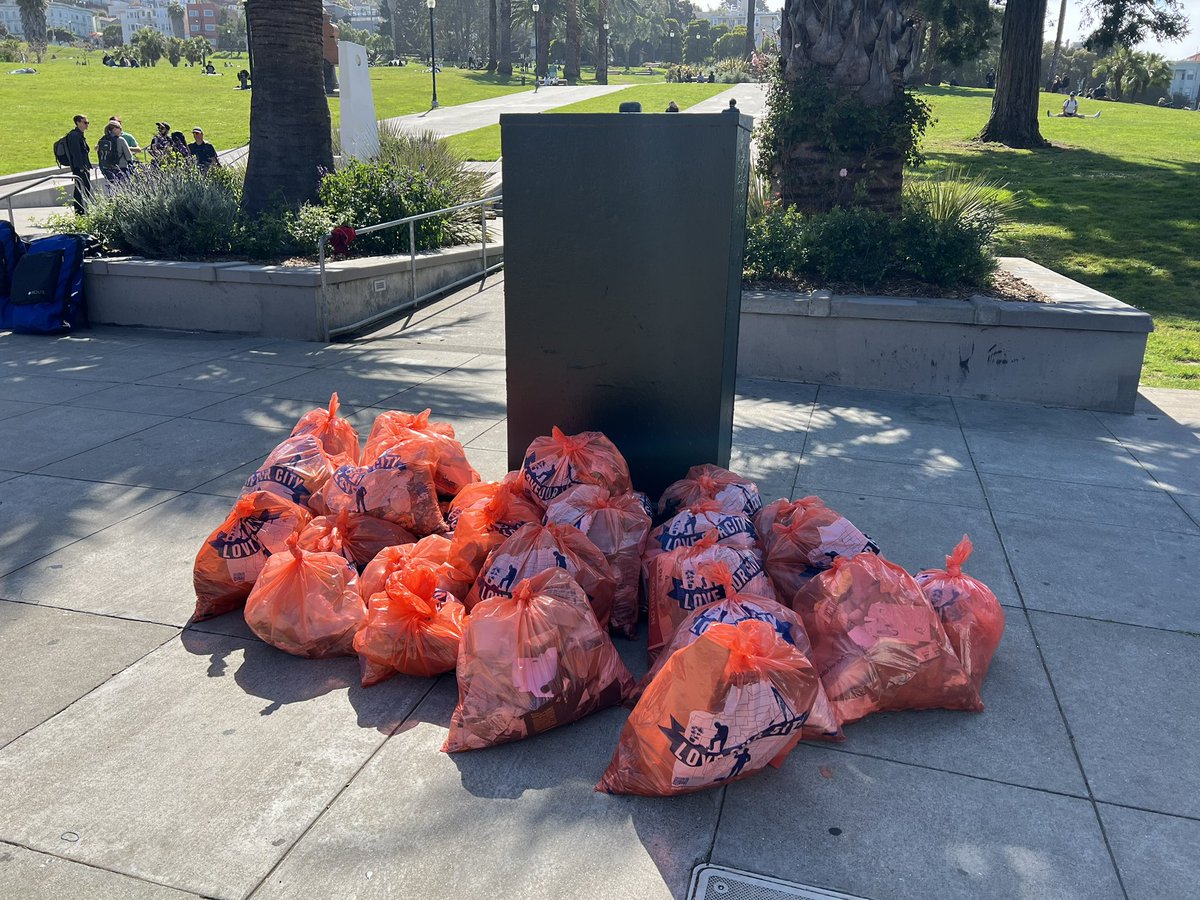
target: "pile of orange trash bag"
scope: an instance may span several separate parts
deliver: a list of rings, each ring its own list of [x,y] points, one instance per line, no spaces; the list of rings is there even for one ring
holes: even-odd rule
[[[656,797],[675,796],[744,779],[770,763],[780,764],[799,740],[818,693],[819,679],[809,659],[795,647],[782,639],[768,622],[747,619],[736,625],[717,624],[672,654],[639,699],[621,733],[614,755],[596,790]]]
[[[584,432],[574,435],[566,435],[556,425],[549,436],[535,438],[526,450],[521,471],[524,486],[528,495],[543,508],[565,490],[577,484],[597,484],[613,495],[624,494],[632,489],[628,465],[621,453],[609,439],[599,432]]]
[[[813,657],[812,647],[800,616],[789,608],[767,597],[761,597],[734,589],[728,570],[722,566],[715,568],[714,577],[724,588],[724,597],[697,609],[687,615],[648,672],[636,684],[633,697],[638,698],[676,652],[692,643],[715,625],[737,625],[744,621],[765,622],[773,628],[781,640],[793,646],[812,663]],[[802,732],[804,739],[840,740],[842,736],[840,724],[822,686],[818,681],[817,693]]]
[[[643,568],[648,571],[653,561],[657,556],[679,548],[693,545],[710,532],[715,532],[722,545],[748,550],[757,550],[759,546],[756,529],[751,519],[743,514],[722,509],[717,500],[702,500],[678,510],[675,514],[650,532],[643,558]]]
[[[259,468],[248,477],[242,490],[243,494],[259,491],[266,491],[301,505],[309,505],[312,499],[326,484],[334,471],[334,465],[316,437],[310,433],[287,437],[273,449]]]
[[[354,635],[365,617],[366,610],[358,591],[356,569],[338,553],[302,550],[298,545],[298,535],[288,538],[286,551],[271,555],[246,600],[245,615],[246,623],[257,636],[270,645],[295,655],[313,658],[352,655]]]
[[[296,436],[311,434],[318,442],[335,467],[345,464],[355,465],[359,462],[360,444],[358,433],[348,421],[338,415],[340,403],[336,391],[331,397],[328,407],[324,409],[319,408],[304,414],[293,428],[291,435]]]
[[[193,584],[196,597],[194,620],[199,621],[227,613],[242,607],[271,554],[285,551],[288,538],[298,535],[312,519],[308,510],[275,494],[263,491],[256,491],[240,496],[225,520],[208,536],[197,554],[193,568]]]
[[[915,580],[938,614],[953,650],[976,689],[980,690],[1003,633],[1005,622],[1004,611],[994,594],[984,583],[962,572],[962,567],[973,550],[972,541],[965,535],[946,560],[945,570],[930,569],[918,573]]]
[[[607,629],[617,584],[617,576],[601,551],[578,530],[568,526],[553,523],[544,526],[533,524],[523,526],[489,554],[465,601],[468,610],[473,610],[478,603],[494,597],[511,595],[516,584],[550,569],[561,568],[576,581],[585,593],[602,628]]]
[[[981,697],[956,656],[938,616],[911,575],[879,555],[867,552],[850,557],[836,557],[831,566],[798,591],[792,606],[801,615],[813,645],[813,657],[830,700],[843,726],[875,712],[937,708],[981,711]]]
[[[580,531],[604,554],[617,579],[609,625],[610,629],[632,639],[636,634],[639,609],[638,598],[642,557],[651,527],[651,519],[640,500],[632,491],[613,496],[604,488],[597,485],[577,485],[562,493],[545,508],[546,523],[556,523],[572,527]]]
[[[648,622],[648,653],[652,663],[687,616],[696,609],[724,598],[726,593],[726,578],[736,591],[774,599],[775,595],[757,551],[720,543],[717,532],[711,531],[695,544],[684,546],[656,556],[650,561],[647,576]]]
[[[480,602],[467,617],[457,663],[459,701],[452,715],[443,751],[450,752],[479,749],[529,737],[622,702],[632,687],[632,678],[577,582],[564,570],[552,567],[514,585],[511,596],[500,594]]]
[[[751,518],[763,507],[757,484],[717,465],[706,464],[691,467],[684,478],[667,487],[659,500],[658,511],[664,517],[671,517],[680,509],[696,505],[708,501],[715,501],[720,509],[725,512]]]
[[[798,590],[820,571],[828,568],[837,556],[852,556],[861,552],[878,552],[879,548],[870,538],[843,516],[827,507],[820,497],[808,496],[792,502],[782,499],[774,501],[762,508],[755,518],[755,525],[763,550],[765,566],[779,597],[788,604]]]
[[[439,577],[435,566],[417,563],[390,576],[383,589],[369,598],[366,616],[353,639],[353,647],[360,659],[363,687],[367,687],[398,674],[420,677],[432,677],[455,669],[464,626],[465,608],[454,596],[439,587]]]

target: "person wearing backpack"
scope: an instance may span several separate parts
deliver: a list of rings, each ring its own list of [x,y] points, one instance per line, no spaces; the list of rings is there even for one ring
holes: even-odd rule
[[[76,115],[73,119],[75,126],[64,138],[67,162],[72,172],[74,183],[73,201],[76,214],[83,214],[86,203],[91,201],[91,176],[92,164],[90,158],[90,148],[86,138],[86,132],[89,125],[89,119],[83,115]]]
[[[98,143],[96,148],[98,164],[104,177],[110,184],[110,189],[127,176],[133,164],[132,156],[128,145],[122,137],[122,126],[118,122],[110,120],[105,129],[105,133]]]

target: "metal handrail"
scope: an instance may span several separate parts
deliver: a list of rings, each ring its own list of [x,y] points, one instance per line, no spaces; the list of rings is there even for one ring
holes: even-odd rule
[[[45,183],[55,179],[64,177],[64,172],[69,173],[74,177],[72,170],[65,167],[54,173],[45,176],[16,190],[4,195],[0,198],[6,202],[10,224],[15,227],[15,222],[12,198],[20,194],[40,186]]]
[[[323,234],[317,242],[321,296],[320,300],[321,330],[326,343],[334,336],[353,332],[390,317],[399,312],[416,306],[433,296],[480,278],[486,279],[487,274],[501,267],[503,262],[495,263],[489,266],[487,262],[487,234],[486,219],[487,207],[502,201],[502,194],[454,206],[423,213],[392,221],[355,229],[356,235],[366,234],[404,225],[409,227],[409,274],[411,299],[403,303],[353,323],[333,329],[329,328],[328,311],[328,289],[326,267],[326,251],[331,235]],[[468,209],[479,207],[481,232],[481,271],[456,280],[450,284],[441,286],[418,297],[416,293],[416,273],[415,222]]]

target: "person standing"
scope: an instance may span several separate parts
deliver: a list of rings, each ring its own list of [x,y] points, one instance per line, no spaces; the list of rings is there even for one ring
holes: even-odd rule
[[[132,156],[128,144],[123,140],[121,124],[110,120],[105,129],[105,133],[98,143],[96,149],[98,162],[103,176],[109,183],[110,189],[127,176],[133,164]]]
[[[199,127],[195,127],[192,131],[194,142],[188,145],[188,150],[195,159],[201,172],[207,172],[214,167],[220,168],[217,152],[212,144],[205,141],[203,130]]]
[[[67,152],[74,183],[73,203],[77,214],[83,214],[87,203],[91,201],[91,176],[92,164],[90,158],[90,147],[86,138],[86,132],[90,123],[85,115],[75,115],[73,120],[76,127],[66,135]]]

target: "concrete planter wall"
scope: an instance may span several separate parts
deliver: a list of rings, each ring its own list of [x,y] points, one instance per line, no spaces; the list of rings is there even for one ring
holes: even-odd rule
[[[323,340],[321,272],[317,266],[291,267],[253,265],[242,262],[195,263],[124,258],[92,260],[85,263],[85,286],[90,320],[94,323],[233,333],[316,341]],[[413,299],[410,265],[407,255],[346,260],[326,265],[328,327],[337,329]],[[451,284],[483,268],[480,243],[438,250],[416,256],[416,297]],[[487,261],[489,265],[503,260],[503,244],[488,242]]]
[[[959,300],[837,296],[746,291],[742,296],[738,374],[847,386],[990,399],[1009,400],[1132,413],[1148,334],[1153,328],[1150,315],[1027,260],[1004,257],[1000,265],[1054,299],[1054,305],[984,299]]]

